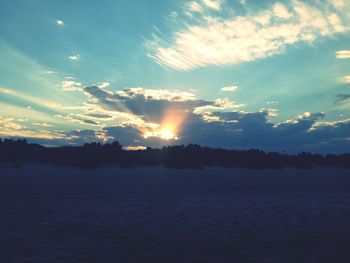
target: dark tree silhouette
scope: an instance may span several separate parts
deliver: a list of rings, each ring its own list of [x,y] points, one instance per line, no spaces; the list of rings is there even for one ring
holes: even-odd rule
[[[50,148],[35,144],[31,144],[23,139],[16,140],[6,139],[0,139],[0,162],[21,163],[35,162],[48,163],[63,165],[74,165],[82,167],[94,167],[111,164],[116,164],[127,167],[136,166],[151,166],[160,165],[172,168],[198,168],[212,166],[231,167],[261,169],[280,169],[284,167],[294,167],[304,169],[310,169],[316,166],[350,168],[350,153],[337,155],[326,154],[328,155],[307,153],[303,152],[296,155],[290,155],[273,152],[267,153],[258,149],[244,150],[214,149],[193,144],[186,145],[168,146],[158,149],[148,148],[144,150],[130,151],[123,150],[121,145],[116,141],[110,144],[92,143],[87,143],[82,146],[67,146]]]

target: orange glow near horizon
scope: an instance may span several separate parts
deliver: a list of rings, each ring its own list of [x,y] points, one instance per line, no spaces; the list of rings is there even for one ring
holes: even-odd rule
[[[152,137],[156,137],[160,138],[164,140],[178,140],[178,135],[181,129],[181,127],[186,117],[186,112],[182,110],[167,110],[164,115],[160,124],[156,127],[143,133],[143,136],[146,138]]]

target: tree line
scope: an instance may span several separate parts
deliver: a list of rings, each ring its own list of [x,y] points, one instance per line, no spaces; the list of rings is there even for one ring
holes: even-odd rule
[[[36,162],[63,165],[70,165],[82,167],[95,167],[114,164],[120,165],[124,167],[143,166],[163,166],[180,169],[185,168],[199,168],[212,166],[227,167],[261,169],[281,169],[285,167],[292,167],[304,169],[310,169],[315,166],[328,167],[335,167],[350,168],[350,153],[334,155],[335,154],[320,154],[303,152],[298,154],[292,155],[275,152],[266,152],[257,149],[243,150],[225,149],[204,147],[193,144],[172,146],[168,146],[158,149],[148,147],[144,150],[128,151],[123,149],[118,141],[104,144],[98,143],[87,143],[81,146],[73,146],[47,147],[37,144],[28,143],[25,139],[14,140],[10,139],[0,139],[0,162],[13,163],[25,163]]]

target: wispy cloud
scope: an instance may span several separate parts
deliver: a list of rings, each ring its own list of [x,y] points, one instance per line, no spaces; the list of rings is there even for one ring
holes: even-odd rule
[[[60,131],[52,131],[37,129],[29,129],[25,126],[16,122],[13,118],[4,118],[0,116],[0,136],[3,137],[18,137],[47,139],[51,140],[66,139],[70,139],[70,138]]]
[[[0,117],[0,127],[5,130],[9,129],[12,130],[20,130],[22,127],[23,126],[17,123],[15,123],[13,118],[4,118]]]
[[[196,1],[192,1],[188,3],[187,4],[186,8],[191,12],[202,12],[203,8],[201,4],[200,4]]]
[[[163,38],[155,38],[148,41],[147,45],[150,49],[149,56],[156,60],[159,64],[179,70],[188,70],[209,65],[227,65],[245,62],[263,58],[284,52],[286,47],[301,42],[311,43],[321,37],[326,37],[349,30],[349,24],[346,16],[350,3],[343,7],[337,2],[328,0],[324,4],[314,1],[310,4],[299,1],[294,1],[287,5],[280,3],[273,4],[270,9],[262,10],[231,18],[203,16],[202,22],[187,23],[185,28],[178,29],[168,41]],[[207,4],[214,6],[217,1],[208,1]]]
[[[194,1],[190,1],[185,4],[185,10],[187,14],[187,15],[192,16],[192,13],[204,13],[208,10],[213,10],[220,11],[222,2],[221,0],[192,0]]]
[[[345,76],[342,78],[342,82],[345,83],[350,83],[350,74],[349,76]]]
[[[80,114],[76,114],[70,113],[72,114],[64,115],[59,114],[55,115],[56,118],[60,118],[74,122],[76,122],[80,124],[87,125],[102,127],[105,126],[98,121],[88,118],[86,118]]]
[[[83,87],[82,83],[72,80],[65,80],[61,82],[61,87],[63,91],[82,91]]]
[[[46,70],[42,72],[45,74],[55,74],[58,72],[51,70]]]
[[[266,103],[267,105],[278,104],[278,101],[267,101]]]
[[[70,60],[75,61],[79,61],[80,59],[80,55],[78,54],[74,54],[76,55],[72,55],[68,57],[69,59]]]
[[[54,126],[45,122],[35,122],[37,123],[32,123],[33,126],[46,127],[50,127]]]
[[[59,19],[58,20],[57,18],[56,23],[58,26],[62,26],[65,25],[64,21]]]
[[[238,86],[232,85],[230,86],[226,86],[221,88],[221,91],[232,92],[237,90],[238,88]]]
[[[11,94],[11,90],[6,88],[0,87],[0,95],[1,93],[6,94]]]
[[[350,59],[350,50],[339,50],[341,51],[337,51],[336,54],[336,58],[341,59]]]
[[[219,0],[203,0],[203,2],[207,7],[218,11],[221,10],[221,1]]]

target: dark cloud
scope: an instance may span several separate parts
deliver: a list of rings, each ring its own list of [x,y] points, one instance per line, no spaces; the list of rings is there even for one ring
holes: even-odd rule
[[[116,92],[112,92],[97,86],[83,88],[88,97],[85,111],[61,117],[94,127],[88,130],[67,132],[65,135],[67,139],[65,143],[78,144],[93,141],[99,141],[103,142],[117,140],[124,146],[143,146],[160,147],[166,145],[193,143],[211,147],[247,149],[256,148],[268,151],[278,151],[295,152],[304,151],[336,153],[350,151],[350,120],[331,122],[325,122],[325,113],[313,113],[307,112],[288,120],[278,123],[272,123],[269,116],[274,116],[279,112],[275,109],[262,109],[256,112],[245,112],[237,109],[237,105],[227,99],[208,101],[196,99],[192,93],[177,91],[144,89],[140,88],[133,88]],[[168,112],[172,112],[171,118],[175,118],[179,115],[183,115],[183,120],[179,121],[179,128],[176,133],[176,138],[165,140],[160,138],[159,134],[152,133],[153,129],[160,129],[162,121]],[[342,101],[349,99],[348,95],[339,95]],[[151,130],[150,136],[144,136]],[[65,142],[61,138],[58,143]],[[128,121],[121,121],[123,117]]]
[[[181,126],[178,135],[178,140],[170,140],[166,141],[156,137],[152,137],[145,139],[140,128],[134,125],[126,125],[114,127],[107,127],[103,129],[107,137],[119,140],[124,145],[140,145],[156,147],[168,144],[182,144],[193,143],[213,147],[236,148],[246,149],[251,148],[258,148],[270,151],[285,151],[289,152],[306,151],[320,151],[335,152],[344,150],[350,143],[348,137],[350,133],[350,127],[349,122],[321,122],[326,117],[324,113],[304,113],[292,119],[276,124],[269,120],[270,114],[278,114],[276,109],[263,109],[257,112],[245,112],[231,109],[233,104],[230,100],[206,101],[196,99],[193,94],[184,92],[161,90],[151,90],[139,88],[129,89],[119,92],[111,92],[96,86],[83,88],[90,97],[89,103],[93,103],[108,111],[129,112],[144,119],[145,121],[159,123],[166,111],[170,109],[183,111],[187,112],[186,119]],[[350,98],[346,95],[339,95],[339,99],[343,101]]]
[[[55,115],[55,117],[66,119],[75,122],[79,122],[80,124],[84,124],[94,126],[101,126],[101,124],[99,122],[92,119],[90,118],[92,117],[84,114],[69,114],[65,116],[61,115]],[[96,117],[95,119],[97,119]]]
[[[323,113],[307,114],[277,125],[270,122],[267,118],[267,112],[246,113],[238,112],[230,112],[226,113],[215,113],[223,119],[219,121],[206,122],[201,115],[191,114],[186,121],[179,134],[179,139],[165,142],[159,139],[152,140],[143,138],[141,134],[136,128],[128,127],[110,127],[105,129],[107,135],[119,140],[123,145],[140,145],[158,147],[167,144],[183,144],[194,143],[206,146],[214,147],[247,149],[252,148],[257,148],[269,151],[284,151],[289,152],[310,151],[335,153],[348,151],[350,145],[350,141],[348,137],[350,133],[350,121],[341,122],[323,123],[317,121],[324,117]]]
[[[85,114],[86,117],[89,117],[99,119],[112,119],[113,117],[113,116],[106,114],[100,114],[88,113],[90,114]]]
[[[132,89],[132,88],[127,89],[122,92],[116,93],[108,91],[97,86],[84,87],[85,93],[94,98],[88,102],[91,104],[97,105],[108,111],[127,112],[141,117],[150,122],[160,122],[164,112],[169,109],[176,110],[188,110],[193,111],[194,108],[204,106],[213,105],[214,103],[210,101],[198,100],[194,99],[193,94],[186,92],[175,91],[155,90],[155,92],[151,92],[147,89],[137,88]]]
[[[92,120],[86,119],[78,119],[83,123],[93,125],[99,126],[98,125],[100,124],[97,122]]]

